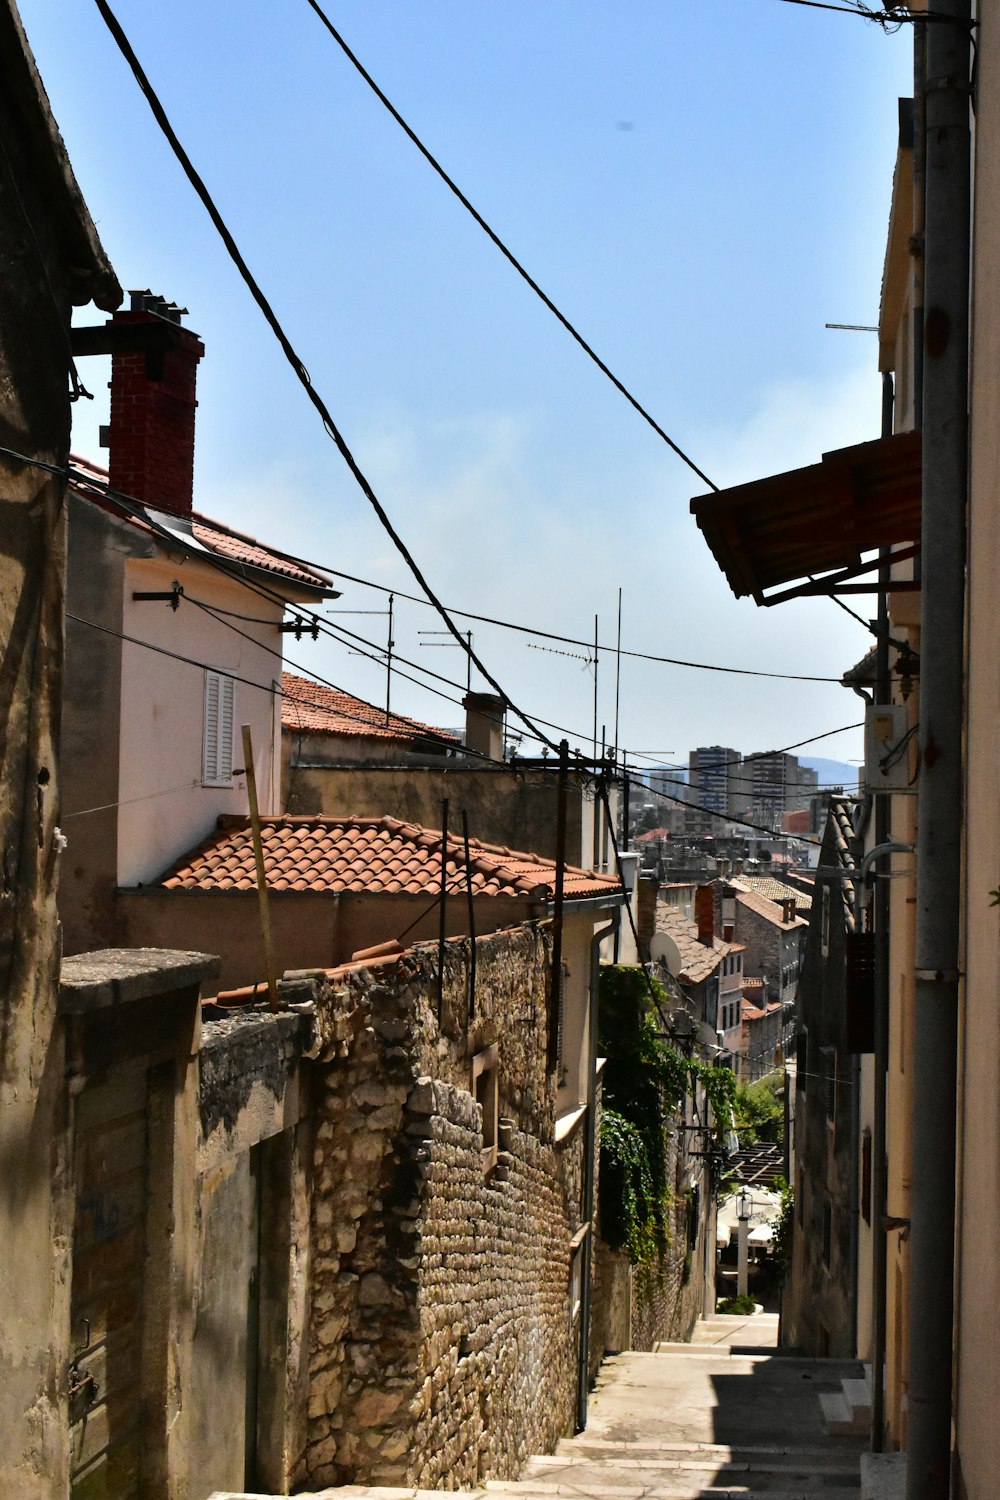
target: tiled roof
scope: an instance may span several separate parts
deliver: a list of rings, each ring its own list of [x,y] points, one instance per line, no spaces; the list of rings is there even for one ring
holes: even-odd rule
[[[699,941],[697,922],[670,908],[660,907],[657,912],[657,930],[668,934],[676,944],[681,958],[681,970],[677,976],[680,980],[693,984],[699,983],[714,973],[723,958],[733,952],[742,951],[740,945],[729,943],[715,936],[711,947]]]
[[[757,894],[775,902],[791,898],[796,899],[796,911],[809,912],[812,904],[812,895],[772,876],[749,874],[743,872],[734,883],[745,886]]]
[[[267,886],[272,891],[345,892],[433,895],[440,889],[441,832],[391,818],[277,816],[260,820]],[[219,817],[217,831],[181,859],[155,884],[169,889],[211,891],[252,890],[256,884],[249,818],[237,816]],[[470,864],[474,895],[550,899],[555,889],[555,861],[470,839]],[[564,887],[567,898],[620,897],[623,889],[617,878],[567,866]],[[462,895],[468,889],[463,841],[449,836],[446,861],[450,891]]]
[[[632,842],[636,844],[641,843],[649,843],[655,841],[671,837],[669,829],[662,827],[657,827],[634,837]]]
[[[853,868],[852,842],[855,837],[852,816],[852,804],[845,800],[831,798],[828,813],[828,832],[832,832],[835,859],[846,871]],[[846,873],[841,877],[840,884],[846,930],[853,931],[855,926],[854,904],[855,892],[855,880]]]
[[[290,730],[383,739],[407,743],[426,742],[428,738],[457,746],[461,743],[454,734],[393,713],[386,718],[386,710],[302,676],[288,672],[282,672],[282,726]]]
[[[790,930],[808,925],[805,919],[797,915],[789,922],[785,921],[781,905],[753,891],[742,891],[738,890],[736,894],[736,902],[785,930]]]
[[[195,554],[207,552],[233,565],[229,570],[236,573],[244,566],[274,574],[328,595],[336,594],[328,576],[301,559],[264,545],[255,539],[196,512],[184,516],[161,510],[150,504],[135,504],[141,515],[127,513],[106,495],[104,488],[109,481],[106,469],[76,455],[71,455],[71,466],[85,477],[70,481],[70,488],[78,495],[141,530],[155,534],[163,527],[170,532],[172,539]],[[89,478],[94,481],[93,489],[85,482]]]

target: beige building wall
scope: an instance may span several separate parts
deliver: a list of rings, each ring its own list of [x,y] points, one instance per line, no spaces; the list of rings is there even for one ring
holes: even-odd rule
[[[247,812],[246,776],[234,776],[230,788],[202,785],[205,674],[202,668],[126,641],[122,653],[118,855],[118,882],[126,887],[155,878],[178,856],[212,831],[218,814]],[[243,767],[240,725],[251,725],[258,794],[262,815],[276,810],[280,772],[280,698],[268,690],[280,675],[282,605],[270,602],[204,564],[177,556],[128,562],[122,612],[122,633],[245,679],[235,683],[233,766]],[[192,597],[223,610],[272,622],[264,625],[242,618],[230,620],[243,635],[192,604],[182,602],[176,613],[165,603],[134,601],[133,593],[169,590],[176,579]]]
[[[975,123],[975,159],[971,389],[971,459],[969,529],[965,816],[964,975],[959,1041],[959,1143],[955,1421],[962,1494],[970,1500],[988,1500],[997,1490],[997,1424],[995,1383],[991,1377],[1000,1340],[1000,1250],[997,1237],[1000,1220],[1000,915],[991,903],[1000,879],[1000,590],[1000,427],[996,418],[1000,386],[1000,305],[996,294],[1000,269],[1000,98],[995,87],[1000,60],[1000,23],[995,7],[980,7],[976,45],[980,80]]]

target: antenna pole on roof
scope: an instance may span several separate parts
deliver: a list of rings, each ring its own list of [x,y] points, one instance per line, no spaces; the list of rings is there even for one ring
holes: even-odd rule
[[[596,613],[594,619],[594,689],[593,712],[593,760],[596,764],[597,758],[598,705],[599,648],[598,635],[599,621]]]
[[[559,760],[556,831],[555,883],[553,910],[553,937],[547,1062],[549,1072],[555,1071],[559,1064],[560,1022],[562,1004],[563,972],[562,950],[565,866],[566,858],[566,808],[568,788],[569,747],[567,739],[562,739],[559,745]]]
[[[614,746],[614,755],[617,760],[619,745],[619,712],[620,690],[621,642],[622,602],[622,588],[619,586],[618,595],[617,628],[616,657],[615,692]]]
[[[390,593],[388,597],[388,626],[386,660],[386,727],[389,728],[391,713],[391,688],[392,656],[394,644],[393,632],[394,594]]]

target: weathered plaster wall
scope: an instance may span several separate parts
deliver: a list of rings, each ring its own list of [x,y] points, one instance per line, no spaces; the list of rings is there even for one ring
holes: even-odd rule
[[[829,942],[823,950],[823,900],[814,900],[799,990],[799,1029],[805,1033],[804,1063],[795,1070],[795,1211],[792,1270],[782,1297],[784,1341],[808,1354],[852,1357],[851,1262],[851,1213],[857,1164],[852,1141],[852,1090],[846,1028],[846,930],[841,882],[829,882]],[[828,822],[819,860],[825,867],[835,867],[838,859],[834,825]],[[830,1213],[830,1257],[824,1260],[824,1214]],[[835,1115],[828,1114],[832,1099]]]
[[[408,943],[437,936],[441,914],[428,895],[400,896],[384,893],[269,892],[269,907],[277,970],[330,967],[349,960],[354,952],[403,935]],[[223,990],[261,981],[264,965],[257,891],[195,892],[155,889],[121,891],[117,899],[117,942],[137,946],[203,945],[221,958],[219,985]],[[528,901],[500,896],[475,899],[476,931],[491,932],[545,912]],[[447,900],[446,931],[450,935],[467,931],[468,907],[462,892]]]
[[[556,815],[557,791],[555,775],[533,767],[519,771],[513,766],[418,766],[358,765],[335,767],[298,764],[294,750],[286,766],[283,783],[284,811],[342,817],[391,815],[432,828],[440,828],[442,799],[449,798],[451,819],[460,819],[461,809],[467,809],[470,837],[554,859],[556,852]],[[567,858],[571,864],[589,868],[594,864],[594,798],[591,789],[571,784],[567,805]],[[612,807],[617,793],[611,789]]]
[[[308,1096],[301,1060],[307,1024],[298,1014],[251,1011],[204,1025],[200,1064],[194,1301],[195,1319],[188,1403],[192,1412],[189,1471],[192,1495],[253,1485],[284,1492],[301,1448],[306,1392],[301,1378],[308,1268],[308,1127],[300,1124]]]
[[[555,1084],[545,1062],[548,945],[539,932],[523,929],[478,941],[475,1014],[468,1016],[468,944],[450,944],[439,1025],[435,950],[415,950],[391,965],[350,971],[329,981],[303,981],[303,991],[318,992],[316,1043],[323,1077],[317,1096],[313,1192],[313,1278],[308,1445],[296,1478],[300,1486],[352,1482],[412,1484],[452,1488],[488,1477],[513,1477],[528,1453],[545,1449],[573,1427],[578,1329],[570,1303],[571,1239],[581,1222],[583,1132],[577,1129],[563,1145],[554,1143]],[[497,1045],[500,1130],[498,1161],[491,1175],[483,1173],[483,1110],[470,1093],[472,1058]]]
[[[0,796],[0,1189],[0,1492],[26,1500],[66,1494],[65,1372],[69,1356],[67,1227],[73,1222],[66,1183],[64,1058],[56,1018],[60,942],[56,909],[59,721],[65,569],[64,482],[40,468],[0,456],[0,745],[3,751]],[[79,193],[12,5],[0,12],[0,445],[60,468],[67,462],[70,432],[67,343],[72,307],[94,298],[113,307],[122,296]]]

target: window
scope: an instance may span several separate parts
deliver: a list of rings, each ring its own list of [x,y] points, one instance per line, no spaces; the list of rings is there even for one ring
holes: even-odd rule
[[[206,668],[204,692],[203,749],[202,784],[206,786],[231,786],[233,782],[233,735],[235,711],[235,681],[229,674]]]
[[[499,1101],[498,1078],[498,1047],[493,1045],[472,1058],[472,1094],[482,1109],[483,1148],[481,1153],[483,1173],[490,1173],[496,1165],[498,1145],[498,1107]]]

